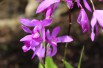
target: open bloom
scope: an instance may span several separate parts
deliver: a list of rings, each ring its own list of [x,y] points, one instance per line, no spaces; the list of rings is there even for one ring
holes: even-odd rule
[[[24,46],[22,48],[24,52],[26,52],[31,49],[34,50],[36,46],[40,45],[42,41],[42,37],[41,39],[39,32],[35,30],[37,29],[36,28],[34,28],[35,32],[34,31],[29,35],[27,35],[20,40],[22,42],[24,42]],[[25,30],[26,30],[26,29],[25,28]],[[28,31],[28,30],[27,29],[27,31]]]
[[[50,31],[48,29],[46,33],[46,40],[49,43],[50,46],[53,47],[54,49],[53,49],[53,52],[51,52],[51,56],[54,56],[56,54],[56,51],[57,51],[57,43],[65,43],[65,42],[70,42],[74,40],[70,36],[66,35],[65,36],[57,37],[57,36],[60,30],[60,27],[57,27],[53,29],[52,34],[50,34]],[[52,50],[51,51],[52,51]]]
[[[39,13],[45,11],[46,13],[46,18],[51,17],[53,13],[59,4],[60,2],[60,0],[45,0],[41,2],[37,9],[36,13]],[[68,7],[71,9],[72,9],[74,4],[73,5],[73,0],[64,0],[64,2],[66,2]]]
[[[55,2],[55,4],[61,1],[59,0],[46,0],[42,1],[40,5],[38,7],[36,13],[39,13],[43,11],[52,5],[52,7]]]
[[[97,21],[99,25],[103,28],[103,10],[94,10],[91,22],[92,30],[91,36],[91,40],[94,41],[95,33],[94,34],[94,29],[97,24]]]
[[[90,29],[89,24],[89,20],[86,13],[84,9],[81,9],[78,17],[77,21],[80,25],[82,28],[83,33],[84,32],[89,31],[89,27]]]

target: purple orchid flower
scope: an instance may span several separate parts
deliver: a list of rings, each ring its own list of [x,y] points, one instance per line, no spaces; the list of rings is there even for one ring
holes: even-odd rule
[[[38,27],[39,31],[43,33],[43,35],[42,35],[44,42],[45,40],[45,27],[50,25],[52,21],[52,19],[51,18],[47,19],[45,19],[41,21],[35,19],[31,20],[27,19],[22,18],[24,19],[20,19],[20,22],[24,25],[30,27],[34,27],[34,26]],[[28,31],[25,31],[25,29],[28,30],[29,33],[31,31],[26,27],[24,28],[23,28],[26,33]]]
[[[24,25],[30,27],[38,26],[40,28],[47,26],[49,26],[51,24],[52,20],[51,18],[47,19],[45,19],[41,21],[35,19],[31,20],[25,18],[21,18],[23,19],[20,19],[20,22]]]
[[[61,1],[59,0],[46,0],[42,1],[40,5],[38,7],[36,13],[39,13],[43,11],[55,3],[55,4]]]
[[[86,13],[84,9],[81,9],[78,17],[77,21],[80,25],[82,28],[83,33],[84,32],[89,31],[90,27],[89,26],[89,20]]]
[[[95,33],[94,34],[94,29],[97,23],[97,20],[99,24],[102,28],[103,26],[103,22],[102,24],[103,20],[103,10],[94,10],[93,15],[91,22],[92,30],[91,36],[91,40],[94,41]]]
[[[42,37],[41,39],[39,32],[35,30],[37,30],[37,27],[36,27],[33,29],[34,31],[30,33],[33,33],[24,37],[19,41],[24,42],[24,46],[22,48],[24,52],[26,52],[30,50],[30,49],[34,51],[36,47],[40,45],[42,41]],[[28,28],[27,30],[25,29],[26,32],[28,32]],[[23,28],[24,30],[24,27]]]
[[[53,29],[53,31],[51,35],[50,36],[50,32],[51,31],[47,30],[46,35],[46,40],[50,45],[53,49],[54,50],[50,50],[51,57],[52,56],[54,56],[56,54],[57,50],[57,43],[61,43],[70,42],[74,40],[69,36],[65,35],[67,36],[56,37],[58,34],[60,30],[60,27],[55,27],[57,28]],[[51,52],[52,51],[54,52]]]
[[[32,56],[32,60],[35,56],[36,55],[37,55],[39,59],[40,59],[45,57],[45,46],[44,48],[42,44],[40,44],[34,51],[33,49],[34,52]]]

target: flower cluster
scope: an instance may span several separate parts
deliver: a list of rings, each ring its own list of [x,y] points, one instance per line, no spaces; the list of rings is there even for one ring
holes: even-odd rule
[[[26,36],[21,39],[20,41],[24,43],[24,46],[22,48],[24,52],[26,52],[30,50],[34,50],[32,51],[34,52],[32,58],[36,55],[40,58],[44,58],[46,56],[51,56],[51,57],[55,55],[57,51],[57,43],[64,43],[73,41],[73,40],[70,36],[66,35],[65,36],[57,37],[58,34],[60,30],[60,27],[58,27],[54,28],[51,34],[50,33],[49,29],[46,30],[45,27],[50,25],[52,21],[52,16],[60,2],[62,1],[66,3],[69,9],[69,10],[73,9],[74,5],[74,3],[76,3],[78,8],[80,8],[80,12],[77,19],[78,24],[81,26],[83,32],[85,32],[90,31],[90,29],[89,20],[85,10],[80,2],[82,1],[79,0],[39,0],[37,1],[41,2],[38,7],[36,12],[37,14],[43,12],[45,12],[45,19],[41,20],[33,19],[34,20],[25,19],[27,18],[20,19],[20,21],[22,24],[22,28],[25,32],[29,34],[29,35]],[[103,23],[103,10],[96,10],[95,8],[92,0],[90,0],[91,4],[92,4],[93,10],[92,10],[87,1],[88,0],[83,0],[84,6],[90,13],[94,13],[93,14],[91,21],[91,38],[93,42],[94,41],[95,33],[94,31],[96,26],[96,30],[97,28],[98,30],[97,21],[98,23],[102,28],[103,26],[102,21]],[[103,0],[98,0],[101,2],[103,1]],[[30,28],[32,27],[33,29],[31,30]],[[97,29],[96,33],[98,31]]]
[[[47,30],[46,32],[45,27],[50,25],[52,21],[52,20],[50,17],[49,19],[45,19],[40,21],[35,19],[31,20],[27,19],[20,19],[20,21],[22,24],[22,29],[27,33],[28,33],[30,34],[24,37],[19,41],[24,42],[24,46],[22,48],[24,52],[26,52],[30,50],[34,50],[32,51],[34,52],[32,58],[36,55],[40,58],[44,58],[45,56],[45,52],[46,54],[46,56],[51,56],[51,57],[55,55],[57,51],[57,43],[61,43],[70,42],[74,40],[69,36],[65,35],[66,36],[57,37],[58,34],[60,30],[60,27],[57,27],[53,29],[52,33],[51,35],[49,30]],[[32,31],[31,29],[30,31],[30,27],[33,27]]]
[[[61,1],[65,2],[67,5],[69,9],[73,9],[75,1],[77,3],[77,7],[80,8],[80,12],[77,19],[78,24],[81,26],[83,33],[89,31],[90,31],[90,29],[89,20],[87,15],[85,11],[80,2],[82,1],[79,0],[42,0],[40,4],[37,9],[36,13],[44,12],[45,10],[46,14],[45,16],[47,17],[45,18],[52,17],[52,15],[56,8],[59,4]],[[84,6],[88,11],[92,13],[93,12],[93,16],[91,22],[91,40],[94,41],[95,33],[94,32],[94,28],[97,24],[96,23],[97,20],[99,24],[102,28],[103,23],[102,25],[103,20],[102,22],[103,16],[103,10],[96,10],[94,6],[93,1],[91,0],[90,1],[93,7],[93,11],[92,10],[87,1],[88,0],[83,0]],[[101,2],[103,2],[103,0],[98,0]],[[97,26],[96,28],[98,28]]]

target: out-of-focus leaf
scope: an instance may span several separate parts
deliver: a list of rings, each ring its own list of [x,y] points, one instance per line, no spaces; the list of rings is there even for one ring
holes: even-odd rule
[[[39,64],[39,68],[43,68],[43,66],[40,62]]]
[[[45,68],[57,68],[56,64],[54,63],[52,58],[50,57],[46,57],[45,66]],[[40,62],[39,64],[39,68],[43,68],[43,66]]]
[[[46,62],[45,62],[46,64],[46,68],[57,68],[56,64],[54,63],[52,58],[50,57],[46,57]]]
[[[64,59],[62,60],[66,68],[75,68],[65,60]]]

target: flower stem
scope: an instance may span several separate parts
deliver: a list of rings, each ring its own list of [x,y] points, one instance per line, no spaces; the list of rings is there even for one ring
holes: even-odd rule
[[[93,12],[95,9],[94,4],[92,0],[90,0],[91,3],[93,8]]]
[[[70,35],[70,31],[72,23],[71,20],[71,10],[69,8],[69,20],[68,31],[68,35]],[[64,51],[64,58],[62,59],[66,60],[67,47],[68,43],[66,43]],[[63,63],[63,67],[65,68],[65,65]]]
[[[45,48],[44,60],[44,63],[43,68],[45,68],[45,67],[46,55],[47,48],[45,44],[45,42],[43,42],[43,45]]]
[[[84,50],[84,46],[83,46],[80,57],[79,61],[78,66],[77,68],[80,68],[81,66],[81,62]]]

